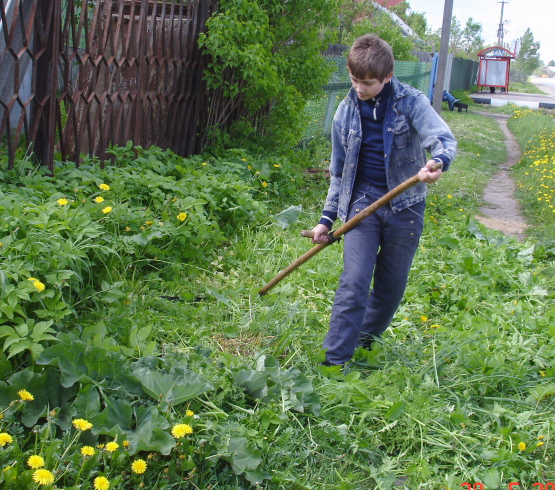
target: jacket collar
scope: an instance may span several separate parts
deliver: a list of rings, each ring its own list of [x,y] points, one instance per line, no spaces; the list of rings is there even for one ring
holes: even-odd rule
[[[396,78],[392,77],[390,84],[391,86],[390,95],[395,101],[407,95],[406,89],[400,81]],[[346,98],[347,103],[355,107],[358,107],[358,97],[355,90],[351,88]]]

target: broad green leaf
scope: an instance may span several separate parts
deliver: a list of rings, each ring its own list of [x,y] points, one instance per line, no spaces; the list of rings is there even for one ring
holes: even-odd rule
[[[396,420],[403,415],[406,410],[407,406],[406,402],[402,401],[400,401],[395,404],[386,412],[385,417],[387,420],[392,421]]]
[[[133,372],[133,374],[139,381],[142,385],[145,392],[153,398],[158,401],[169,403],[175,406],[191,399],[213,388],[199,375],[191,371],[185,371],[181,373],[174,372],[170,374],[163,373],[149,368],[145,366],[137,366]]]
[[[141,394],[141,389],[137,382],[130,373],[131,366],[129,360],[120,354],[100,347],[92,347],[69,336],[60,336],[61,342],[44,350],[37,359],[37,364],[44,365],[54,365],[59,367],[61,375],[61,382],[64,387],[70,387],[79,381],[84,383],[93,382],[101,385],[106,389],[115,389],[122,388],[131,393]]]
[[[100,410],[100,397],[97,388],[90,384],[83,386],[72,405],[72,414],[74,418],[83,418],[87,420],[91,420],[99,414]]]
[[[148,407],[140,406],[135,415],[129,404],[123,400],[109,399],[107,408],[93,421],[93,433],[109,435],[113,437],[123,436],[130,442],[129,451],[131,455],[141,451],[157,451],[165,455],[169,454],[176,443],[176,439],[168,432],[170,425],[167,419],[159,413],[156,407]]]
[[[248,440],[244,437],[231,437],[228,444],[227,450],[228,456],[224,457],[227,461],[231,463],[233,469],[236,474],[240,474],[246,471],[252,471],[256,470],[262,460],[261,453],[258,449],[253,449],[250,445]]]
[[[23,407],[23,411],[22,422],[28,427],[35,426],[39,418],[44,416],[49,411],[57,409],[59,414],[56,420],[57,424],[64,429],[68,429],[71,422],[69,412],[71,405],[70,400],[76,396],[78,390],[77,386],[67,389],[62,386],[60,382],[60,374],[54,369],[48,367],[43,369],[41,373],[34,373],[29,369],[25,369],[14,374],[8,379],[8,387],[3,388],[8,390],[5,395],[11,394],[14,399],[17,398],[16,394],[20,389],[25,389],[33,395],[34,400],[30,402],[26,402]],[[0,385],[0,393],[2,388]]]
[[[275,215],[275,219],[278,225],[285,229],[286,228],[293,224],[297,221],[302,210],[302,206],[291,206],[286,209]]]

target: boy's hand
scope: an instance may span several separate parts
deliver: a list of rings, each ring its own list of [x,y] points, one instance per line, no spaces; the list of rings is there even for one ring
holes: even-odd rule
[[[314,234],[312,238],[312,243],[316,244],[319,243],[327,243],[328,239],[327,234],[329,233],[330,229],[324,225],[322,224],[318,224],[312,230]]]
[[[428,184],[434,183],[441,177],[442,173],[442,169],[434,169],[437,165],[436,160],[430,159],[426,164],[418,173],[418,176],[421,181]]]

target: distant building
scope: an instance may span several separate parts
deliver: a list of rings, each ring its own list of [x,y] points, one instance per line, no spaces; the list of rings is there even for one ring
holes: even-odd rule
[[[393,7],[403,2],[403,0],[374,0],[375,2],[376,3],[384,7],[388,8]]]
[[[542,69],[543,75],[544,75],[550,78],[555,78],[555,66],[547,66]]]

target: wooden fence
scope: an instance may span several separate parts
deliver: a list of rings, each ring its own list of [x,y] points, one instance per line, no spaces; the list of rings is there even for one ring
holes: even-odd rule
[[[30,146],[39,161],[53,171],[54,157],[78,163],[82,153],[106,159],[105,151],[111,144],[125,145],[127,141],[146,147],[154,145],[170,149],[183,156],[199,153],[203,148],[208,118],[207,90],[201,76],[207,60],[199,51],[197,40],[208,19],[216,9],[217,0],[0,0],[0,136],[9,164],[13,165],[18,148]]]

